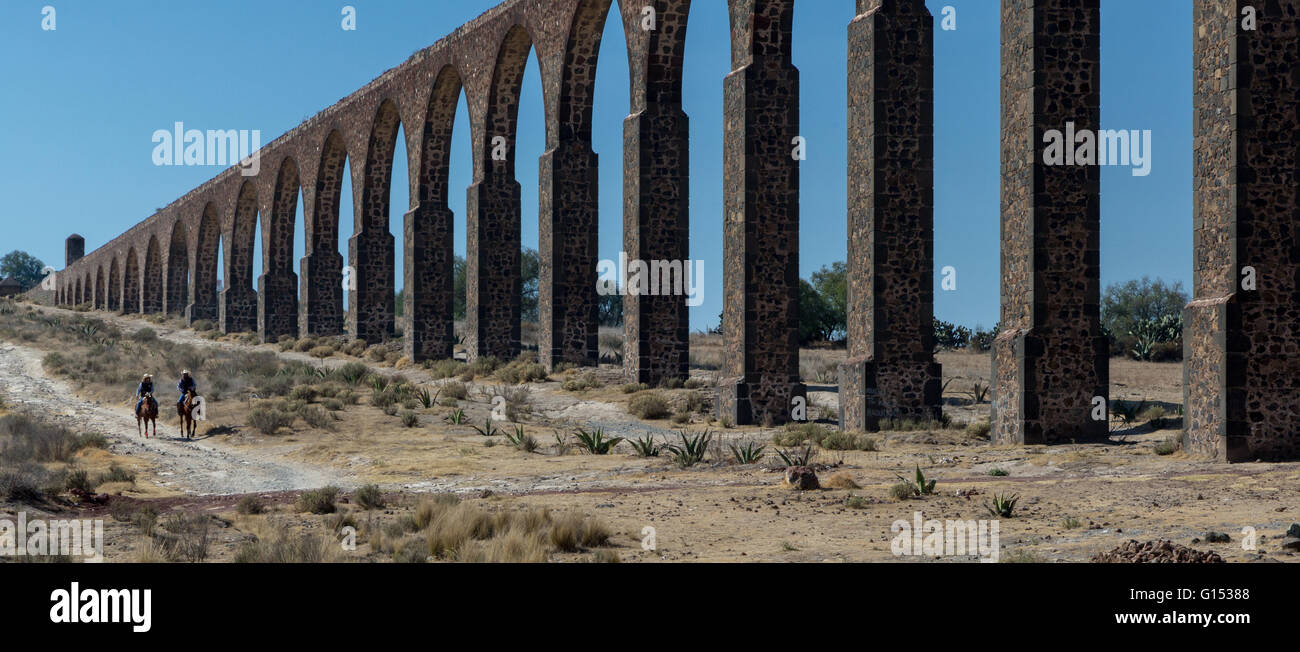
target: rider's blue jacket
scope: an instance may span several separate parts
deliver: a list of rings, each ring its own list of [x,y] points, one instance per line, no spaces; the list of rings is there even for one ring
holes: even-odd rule
[[[154,391],[152,383],[143,382],[138,386],[137,393],[137,397],[140,397],[147,393],[153,393]]]
[[[177,387],[179,392],[183,394],[188,390],[196,388],[196,383],[192,376],[190,377],[182,377],[178,383]]]

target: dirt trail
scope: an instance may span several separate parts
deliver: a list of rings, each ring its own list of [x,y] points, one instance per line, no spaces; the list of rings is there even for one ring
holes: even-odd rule
[[[198,440],[190,442],[180,438],[175,427],[160,426],[157,437],[145,439],[138,436],[134,418],[119,407],[110,408],[78,398],[67,382],[47,375],[40,364],[44,353],[36,349],[0,342],[0,392],[9,404],[45,416],[51,421],[82,431],[90,424],[109,440],[111,452],[149,459],[157,465],[154,474],[159,477],[159,484],[196,494],[238,494],[315,488],[331,484],[349,488],[353,483],[338,470],[325,470],[287,461],[251,450],[234,450]],[[165,397],[160,401],[163,410],[172,406]]]

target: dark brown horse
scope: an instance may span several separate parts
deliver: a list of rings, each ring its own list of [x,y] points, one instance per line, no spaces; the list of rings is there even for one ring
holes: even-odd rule
[[[151,393],[145,393],[136,412],[138,434],[142,435],[147,438],[149,437],[149,423],[153,423],[153,436],[156,436],[156,422],[159,410],[158,405]]]
[[[181,435],[187,439],[192,439],[196,431],[197,423],[194,417],[194,412],[200,400],[193,390],[186,390],[182,401],[177,404],[177,411],[181,421]]]

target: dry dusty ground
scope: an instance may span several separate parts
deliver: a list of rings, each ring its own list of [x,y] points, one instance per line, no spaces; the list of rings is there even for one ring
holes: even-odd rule
[[[1216,551],[1229,561],[1296,561],[1277,544],[1289,524],[1300,519],[1300,464],[1214,464],[1177,453],[1157,456],[1153,448],[1178,432],[1142,426],[1121,430],[1106,443],[999,448],[958,428],[879,433],[876,451],[817,451],[821,482],[839,474],[859,488],[798,492],[782,488],[769,438],[780,429],[724,428],[697,412],[686,427],[628,416],[616,366],[604,366],[597,373],[606,386],[583,392],[564,391],[558,382],[584,372],[557,374],[551,382],[532,384],[523,426],[542,446],[531,454],[509,446],[503,436],[483,437],[468,424],[483,425],[499,382],[471,383],[468,400],[420,411],[420,426],[411,429],[366,403],[346,409],[335,431],[308,430],[300,421],[292,432],[266,437],[243,424],[251,403],[231,400],[213,404],[195,443],[178,439],[173,424],[160,424],[160,438],[143,442],[136,435],[129,401],[103,402],[81,395],[40,369],[41,350],[10,342],[0,344],[0,394],[11,409],[34,411],[102,432],[113,442],[109,450],[84,451],[78,464],[95,470],[115,461],[137,471],[136,484],[99,488],[120,495],[119,504],[151,504],[160,511],[204,512],[220,516],[208,559],[229,561],[240,543],[273,532],[327,532],[339,522],[297,512],[293,504],[297,491],[330,484],[348,489],[375,482],[388,494],[388,508],[369,512],[343,505],[366,533],[409,514],[424,493],[455,492],[470,504],[497,511],[536,506],[598,518],[615,533],[610,543],[623,561],[934,561],[924,557],[896,557],[891,551],[891,524],[921,511],[926,519],[982,519],[992,494],[1017,493],[1021,500],[1013,518],[1000,520],[1002,560],[1085,561],[1130,539],[1165,539]],[[710,427],[717,436],[707,462],[688,469],[676,468],[667,457],[636,458],[626,443],[606,457],[563,450],[555,441],[578,427],[600,427],[617,436],[652,436],[671,443],[680,427],[696,433]],[[1180,366],[1113,360],[1112,398],[1146,400],[1174,408],[1181,400]],[[968,394],[976,383],[988,384],[988,356],[943,352],[946,412],[961,423],[986,418],[988,401],[975,405]],[[150,558],[141,549],[148,541],[134,525],[107,518],[110,562]],[[843,353],[805,352],[805,373],[815,403],[834,407],[834,386],[815,376]],[[887,490],[918,466],[938,482],[934,495],[897,502]],[[127,329],[149,326],[166,338],[210,346],[245,346],[205,340],[192,332],[99,313]],[[742,441],[767,442],[769,454],[764,464],[734,465],[726,445]],[[254,517],[234,513],[242,494],[257,494],[271,505],[270,513]],[[356,551],[340,552],[338,559],[390,560],[392,555],[363,541]],[[1256,551],[1242,550],[1241,530],[1249,525],[1265,536]],[[1230,533],[1230,543],[1192,542],[1211,530]],[[706,411],[713,391],[702,389],[663,391],[677,403],[690,391],[702,392]],[[414,382],[437,386],[424,371],[410,367],[400,372]],[[641,545],[646,527],[654,527],[657,549],[646,552]],[[444,419],[455,409],[466,410],[468,425],[452,425]],[[107,507],[68,508],[68,512],[105,515]],[[32,508],[0,504],[0,518]],[[584,554],[554,554],[552,560],[584,560]],[[708,381],[714,372],[696,369],[692,376]],[[340,356],[317,364],[336,366],[350,359]],[[277,353],[283,356],[312,361],[305,353]],[[972,561],[970,555],[936,561]]]

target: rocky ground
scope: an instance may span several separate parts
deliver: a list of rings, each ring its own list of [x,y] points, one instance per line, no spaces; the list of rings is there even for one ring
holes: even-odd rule
[[[623,561],[974,561],[979,555],[896,555],[897,522],[992,519],[987,508],[996,496],[1018,496],[1012,517],[999,519],[1001,561],[1090,561],[1099,556],[1136,557],[1174,549],[1124,548],[1128,541],[1172,541],[1205,558],[1212,552],[1228,562],[1299,560],[1284,533],[1300,516],[1300,464],[1215,464],[1176,453],[1155,453],[1177,430],[1141,425],[1118,429],[1108,442],[1054,446],[1000,447],[960,428],[878,433],[875,450],[818,451],[811,465],[823,489],[800,492],[786,487],[771,439],[780,428],[726,428],[698,413],[684,426],[629,416],[615,366],[598,371],[603,387],[574,392],[560,386],[572,373],[529,385],[528,408],[518,422],[541,443],[537,451],[528,453],[473,431],[491,411],[492,381],[471,383],[471,395],[454,409],[466,410],[467,424],[447,423],[450,406],[422,411],[418,428],[406,428],[374,407],[349,408],[334,431],[303,429],[268,437],[245,426],[248,402],[231,400],[215,403],[195,442],[179,439],[174,422],[161,422],[157,439],[138,438],[129,404],[87,395],[41,369],[44,351],[32,345],[0,342],[0,394],[9,408],[104,434],[111,441],[108,451],[87,451],[85,465],[125,463],[138,473],[136,484],[114,490],[118,504],[151,504],[163,513],[202,512],[218,517],[210,560],[231,560],[240,543],[271,527],[288,531],[327,532],[325,518],[297,512],[294,502],[299,491],[333,484],[347,491],[374,482],[390,497],[384,510],[364,510],[347,502],[342,509],[356,517],[392,521],[415,511],[422,495],[450,491],[489,511],[546,508],[598,518],[614,532],[610,543]],[[610,455],[583,455],[556,440],[578,427],[603,428],[608,435],[678,441],[677,429],[716,436],[704,462],[689,468],[676,467],[666,456],[637,458],[625,442]],[[1179,366],[1115,361],[1112,395],[1173,404],[1181,394]],[[988,406],[963,396],[975,383],[987,383],[988,356],[951,353],[939,355],[949,387],[946,411],[962,421],[976,421]],[[145,543],[133,524],[110,520],[111,560],[137,560]],[[117,316],[99,315],[129,329],[153,327],[161,337],[205,346],[244,347],[233,342],[211,342],[190,331]],[[913,477],[917,468],[936,483],[933,494],[900,499],[891,494],[900,476]],[[766,459],[749,465],[734,462],[729,444],[766,443]],[[247,495],[261,496],[271,510],[261,517],[236,514],[235,506]],[[340,557],[382,561],[393,556],[365,545]],[[107,505],[64,506],[63,513],[108,514]],[[414,367],[399,371],[414,382],[438,386],[426,372]],[[834,408],[834,385],[820,387],[814,401]],[[344,359],[317,361],[302,353],[276,354],[333,367]],[[29,508],[5,503],[0,516]],[[712,372],[697,369],[692,375],[707,381]]]

